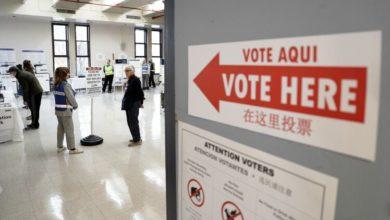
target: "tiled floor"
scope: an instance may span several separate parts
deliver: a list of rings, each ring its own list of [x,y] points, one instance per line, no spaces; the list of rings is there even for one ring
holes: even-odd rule
[[[127,126],[124,112],[120,111],[121,93],[111,94],[105,94],[95,99],[94,114],[94,133],[104,138],[104,144],[93,147],[83,147],[84,154],[76,155],[70,155],[66,152],[57,155],[56,148],[56,128],[57,124],[53,108],[53,99],[51,95],[44,97],[41,110],[41,126],[39,130],[25,132],[25,142],[0,143],[0,186],[4,189],[0,196],[0,219],[42,220],[49,219],[85,219],[89,220],[100,219],[110,219],[156,220],[165,219],[165,182],[164,159],[164,128],[163,113],[160,109],[160,97],[157,89],[146,93],[147,98],[144,109],[140,113],[141,132],[144,140],[142,147],[127,147],[130,134]],[[89,98],[83,95],[77,96],[80,107],[74,115],[76,135],[76,141],[90,133],[90,105]]]

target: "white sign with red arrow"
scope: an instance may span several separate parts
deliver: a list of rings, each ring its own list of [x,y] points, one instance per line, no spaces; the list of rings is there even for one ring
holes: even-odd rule
[[[381,31],[366,32],[253,41],[189,46],[189,91],[188,110],[189,114],[195,116],[266,134],[370,160],[375,159],[379,99],[381,52]]]

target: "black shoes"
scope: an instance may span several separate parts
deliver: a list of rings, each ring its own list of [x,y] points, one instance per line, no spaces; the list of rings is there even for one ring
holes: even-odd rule
[[[26,125],[28,126],[24,129],[27,130],[34,130],[39,129],[39,125],[36,126],[36,125],[29,124],[31,125]]]

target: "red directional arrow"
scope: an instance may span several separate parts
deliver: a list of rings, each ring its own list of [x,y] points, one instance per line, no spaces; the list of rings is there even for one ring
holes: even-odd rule
[[[366,76],[367,69],[364,67],[339,67],[317,66],[265,66],[243,65],[220,65],[220,54],[218,53],[204,68],[194,79],[195,83],[205,96],[218,112],[220,111],[220,102],[222,101],[276,109],[315,115],[354,121],[364,122],[364,118],[366,94]],[[223,78],[223,74],[238,75],[238,74],[253,75],[267,75],[273,77],[269,84],[270,88],[269,95],[272,101],[264,101],[258,98],[254,99],[248,95],[244,97],[239,97],[233,92],[228,96],[225,90]],[[332,81],[337,88],[335,94],[331,97],[337,109],[331,108],[327,102],[325,106],[319,106],[318,101],[321,87],[317,84],[323,79]],[[282,78],[286,78],[290,79],[294,77],[298,80],[297,98],[298,102],[295,104],[281,102],[282,90]],[[347,92],[351,92],[357,97],[347,103],[356,106],[356,112],[344,112],[341,107],[342,102],[342,84],[345,80],[353,80],[357,82],[357,88],[352,88]],[[302,78],[313,78],[315,84],[309,88],[314,91],[310,98],[314,104],[311,108],[301,104],[302,89]],[[257,97],[259,94],[260,84],[257,84],[255,89]],[[249,95],[252,88],[247,89]],[[325,90],[330,90],[326,87],[321,88]],[[238,87],[242,88],[243,84]]]

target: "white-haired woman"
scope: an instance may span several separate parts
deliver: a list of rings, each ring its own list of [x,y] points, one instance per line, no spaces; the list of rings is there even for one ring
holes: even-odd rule
[[[139,114],[139,110],[143,105],[144,98],[144,94],[141,86],[141,82],[139,78],[135,75],[133,66],[129,66],[125,68],[125,73],[128,80],[125,93],[122,102],[122,110],[126,111],[127,122],[132,136],[128,146],[134,146],[141,145],[142,141],[140,133],[138,116]]]

